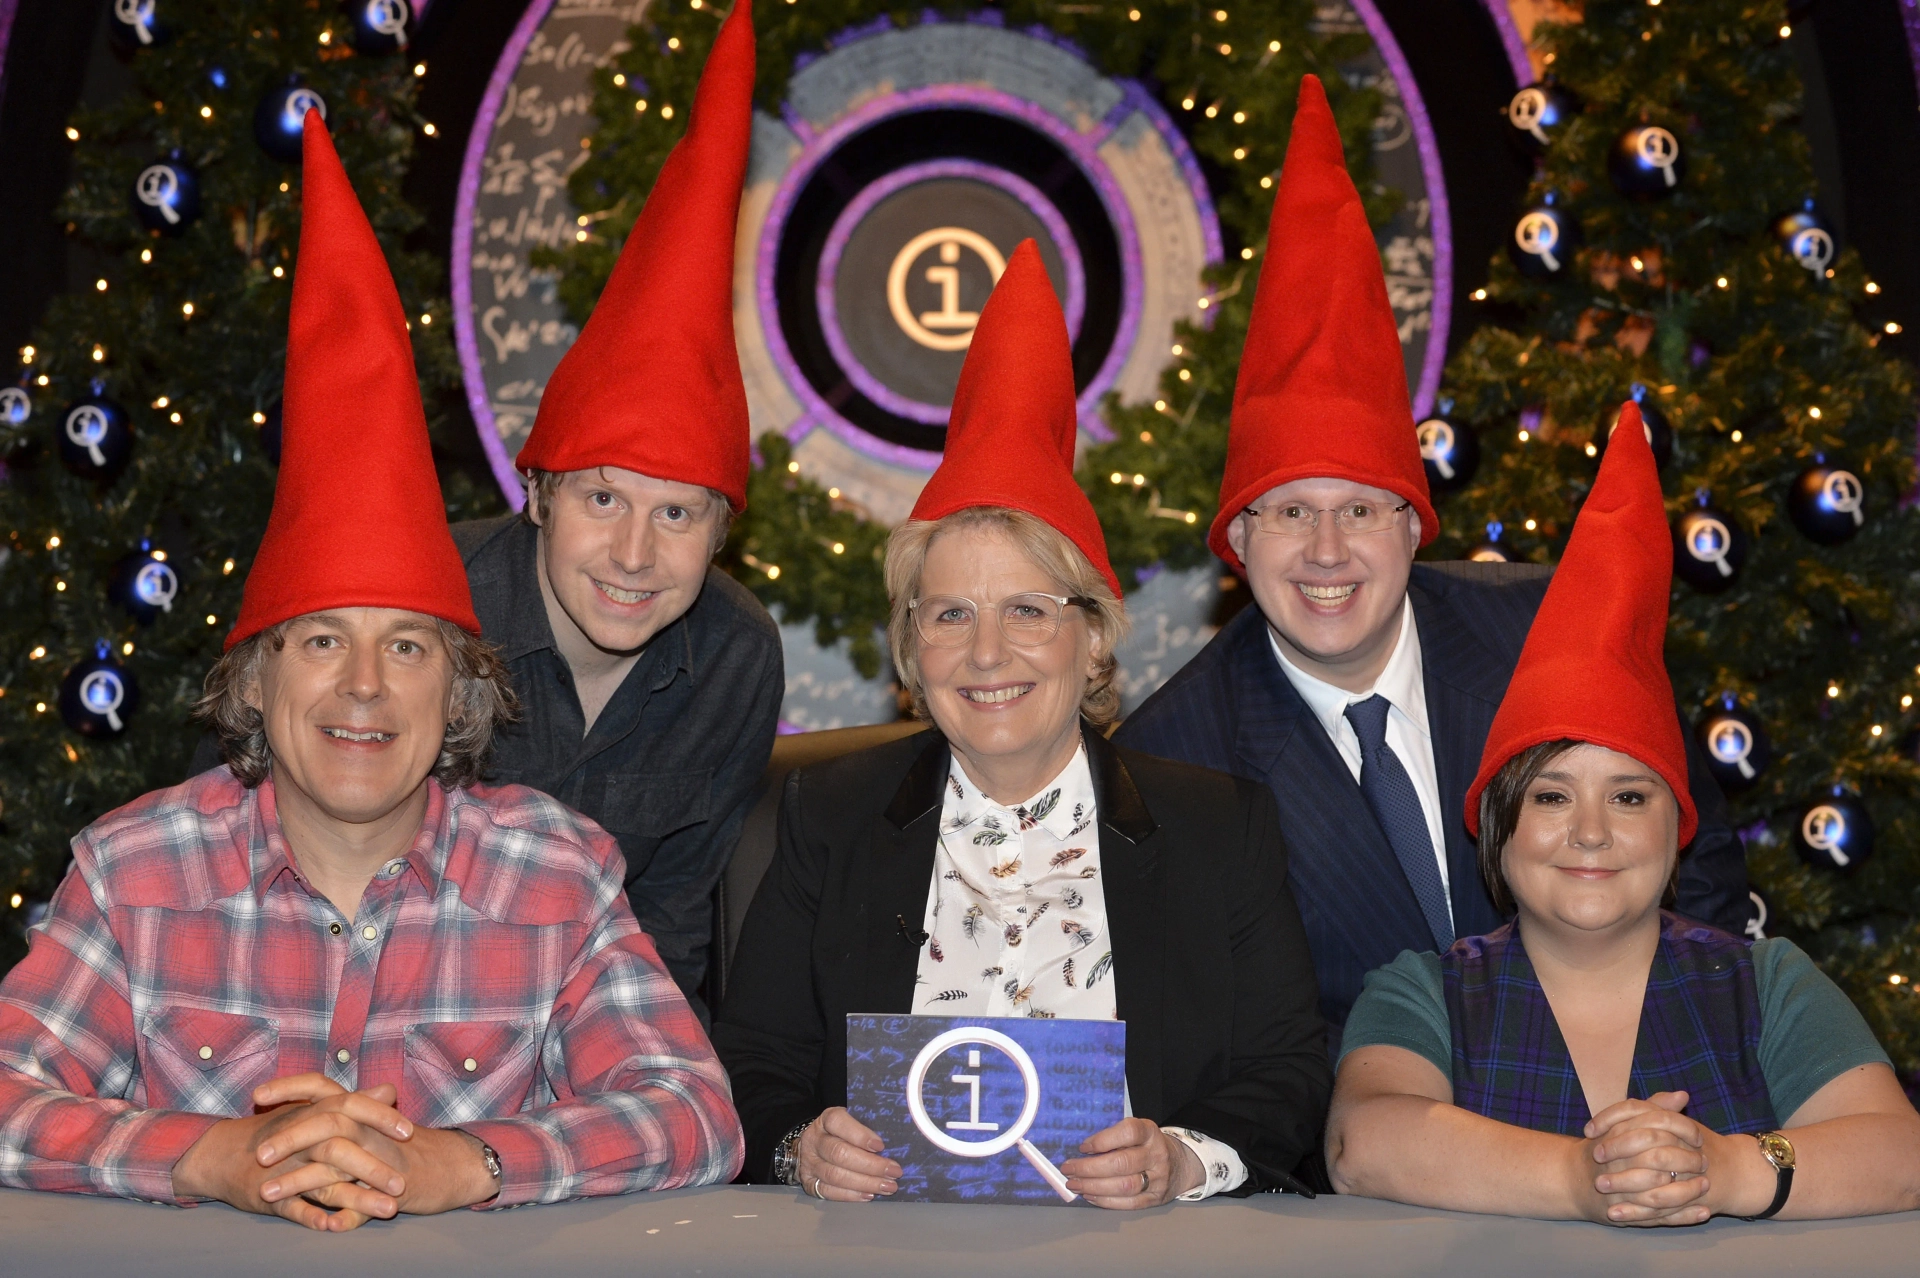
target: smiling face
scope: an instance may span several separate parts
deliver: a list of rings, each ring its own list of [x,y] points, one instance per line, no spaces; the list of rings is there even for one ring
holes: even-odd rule
[[[654,478],[612,466],[562,475],[541,516],[539,561],[551,625],[561,650],[571,661],[591,653],[629,655],[638,652],[661,630],[686,613],[700,594],[724,515],[721,503],[703,487]]]
[[[1228,541],[1244,565],[1253,596],[1288,657],[1309,674],[1354,692],[1369,689],[1391,656],[1399,635],[1401,608],[1420,531],[1419,515],[1409,508],[1386,530],[1353,536],[1340,529],[1332,513],[1321,513],[1316,530],[1306,537],[1260,532],[1252,516],[1237,516],[1228,527]],[[1279,485],[1251,503],[1252,510],[1291,504],[1326,512],[1360,503],[1391,509],[1405,500],[1386,490],[1339,479],[1306,478]]]
[[[1007,785],[1036,789],[1063,768],[1077,746],[1081,702],[1093,676],[1097,651],[1093,632],[1081,607],[1066,606],[1052,641],[1036,647],[1008,643],[996,618],[996,606],[1011,596],[1032,593],[1062,596],[1075,593],[1040,567],[1010,538],[997,529],[964,526],[937,534],[927,549],[916,597],[961,596],[980,605],[971,641],[962,647],[934,647],[916,639],[916,658],[929,714],[960,756],[970,775],[1000,802],[1019,802],[1032,793],[996,794],[989,776],[1010,778]]]
[[[1583,743],[1554,758],[1525,790],[1515,831],[1503,850],[1502,869],[1521,916],[1545,925],[1591,933],[1631,926],[1657,911],[1677,861],[1680,810],[1671,790],[1653,771],[1626,754]]]
[[[423,614],[383,608],[346,608],[302,616],[286,624],[281,648],[268,647],[246,701],[260,711],[282,802],[304,804],[325,819],[344,826],[377,823],[419,795],[441,752],[452,710],[454,670],[436,620]]]

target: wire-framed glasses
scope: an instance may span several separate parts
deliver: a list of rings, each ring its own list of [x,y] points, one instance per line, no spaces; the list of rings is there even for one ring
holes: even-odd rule
[[[1349,535],[1364,535],[1384,531],[1397,523],[1400,513],[1410,508],[1409,501],[1390,507],[1379,503],[1364,501],[1353,501],[1331,509],[1315,509],[1298,502],[1277,502],[1261,508],[1248,507],[1242,513],[1254,520],[1259,531],[1282,536],[1303,537],[1317,532],[1320,514],[1333,514],[1338,529]]]
[[[1065,609],[1070,605],[1093,611],[1099,606],[1096,600],[1080,596],[1058,596],[1042,593],[1023,593],[1007,597],[995,605],[985,606],[997,619],[1002,637],[1015,646],[1038,647],[1050,643],[1058,634]],[[909,605],[919,639],[931,647],[959,647],[971,643],[982,606],[967,597],[944,595],[910,600]]]

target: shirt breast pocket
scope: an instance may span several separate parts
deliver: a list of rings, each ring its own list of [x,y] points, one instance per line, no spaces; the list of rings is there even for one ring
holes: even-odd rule
[[[275,1076],[278,1059],[278,1030],[275,1022],[265,1018],[175,1005],[146,1014],[143,1024],[144,1049],[143,1074],[149,1108],[182,1110],[196,1113],[241,1116],[253,1113],[252,1090]]]
[[[520,1112],[533,1085],[534,1030],[530,1021],[513,1022],[449,1022],[417,1023],[406,1027],[404,1041],[404,1091],[399,1108],[416,1123],[430,1127],[450,1127],[482,1119],[504,1117]]]
[[[629,880],[646,869],[662,842],[673,834],[710,819],[712,769],[687,771],[622,774],[607,778],[602,824],[619,839],[626,860]]]

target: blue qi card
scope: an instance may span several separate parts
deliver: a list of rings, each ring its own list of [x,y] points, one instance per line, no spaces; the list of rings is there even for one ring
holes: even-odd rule
[[[1057,1165],[1078,1155],[1080,1141],[1124,1118],[1125,1026],[1119,1021],[853,1014],[847,1017],[849,1111],[887,1141],[886,1155],[901,1164],[904,1173],[891,1200],[1053,1205],[1076,1200]]]

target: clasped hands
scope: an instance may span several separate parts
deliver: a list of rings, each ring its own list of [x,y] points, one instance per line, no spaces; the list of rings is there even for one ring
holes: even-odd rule
[[[1688,1092],[1658,1092],[1643,1100],[1628,1099],[1603,1109],[1584,1129],[1585,1139],[1575,1144],[1576,1195],[1589,1219],[1615,1225],[1668,1226],[1700,1224],[1716,1214],[1753,1214],[1764,1209],[1772,1194],[1771,1177],[1756,1179],[1753,1161],[1760,1159],[1757,1145],[1750,1137],[1721,1135],[1684,1115]],[[1764,1192],[1756,1206],[1747,1201]]]
[[[178,1197],[215,1199],[249,1212],[278,1215],[314,1230],[338,1232],[399,1213],[430,1214],[485,1201],[499,1191],[472,1137],[457,1131],[417,1127],[394,1108],[398,1091],[388,1083],[352,1093],[319,1073],[278,1078],[256,1088],[251,1098],[260,1113],[215,1124],[174,1164],[173,1187]]]
[[[1082,1156],[1061,1164],[1068,1188],[1096,1206],[1114,1209],[1137,1209],[1162,1205],[1204,1183],[1205,1171],[1193,1151],[1150,1120],[1127,1118],[1087,1138],[1079,1147]],[[805,1192],[828,1201],[861,1202],[896,1192],[902,1167],[884,1154],[885,1141],[840,1106],[828,1109],[804,1131],[797,1144],[799,1184]]]

